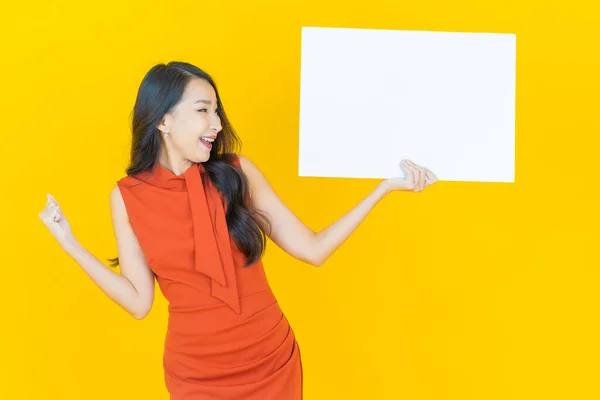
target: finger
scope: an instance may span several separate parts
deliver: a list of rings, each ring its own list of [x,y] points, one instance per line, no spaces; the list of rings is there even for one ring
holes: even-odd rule
[[[427,182],[427,186],[431,185],[437,182],[438,180],[437,176],[432,172],[428,169],[425,169],[426,173],[426,176],[428,180]]]
[[[425,187],[431,185],[426,181],[433,179],[434,175],[429,175],[430,171],[427,168],[420,166],[409,160],[410,164],[419,170],[419,177],[423,180],[419,182],[420,191],[421,189],[422,191]]]
[[[48,198],[51,204],[54,204],[60,208],[60,204],[58,202],[51,194],[47,194],[47,198]]]
[[[42,213],[46,214],[50,214],[55,210],[59,210],[58,206],[49,204],[45,207],[40,214],[41,215]]]
[[[421,191],[421,172],[419,168],[415,168],[415,191],[417,192]]]
[[[415,170],[410,164],[408,160],[404,160],[404,163],[405,169],[407,173],[407,189],[414,190],[415,186],[415,175],[416,171]]]
[[[45,210],[39,215],[41,220],[47,225],[52,222],[53,217],[53,213],[52,210]]]
[[[422,167],[420,168],[421,172],[421,178],[422,176],[421,185],[421,189],[423,190],[427,185],[427,172],[426,168]]]
[[[48,201],[49,204],[53,204],[58,206],[58,202],[50,195],[48,193],[47,197]]]
[[[55,221],[60,220],[62,214],[61,214],[60,210],[56,207],[48,207],[38,214],[40,219],[47,225]]]
[[[401,162],[399,164],[400,168],[404,171],[406,172],[407,170],[407,168],[405,160],[401,160]]]
[[[49,228],[50,228],[50,226],[53,222],[53,218],[51,214],[47,213],[44,214],[40,216],[40,217],[43,223]]]
[[[421,172],[420,168],[416,167],[415,170],[415,178],[416,180],[415,185],[415,189],[418,193],[419,192],[422,190],[421,184],[422,178],[422,170]]]
[[[425,169],[426,168],[422,166],[417,164],[410,160],[408,160],[408,163],[415,168],[421,169]]]
[[[400,165],[401,169],[407,174],[408,174],[408,170],[409,166],[407,165],[406,160],[402,160],[399,165]]]
[[[408,167],[413,171],[414,181],[414,191],[421,191],[423,188],[421,184],[422,176],[421,178],[422,172],[417,164],[410,160],[406,160]]]
[[[41,210],[41,211],[38,215],[42,216],[46,216],[54,209],[52,205],[48,204]]]

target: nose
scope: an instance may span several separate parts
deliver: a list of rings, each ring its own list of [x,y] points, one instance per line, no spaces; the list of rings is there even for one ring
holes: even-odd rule
[[[220,132],[222,129],[219,116],[216,114],[215,114],[210,124],[210,129],[214,131],[216,133]]]

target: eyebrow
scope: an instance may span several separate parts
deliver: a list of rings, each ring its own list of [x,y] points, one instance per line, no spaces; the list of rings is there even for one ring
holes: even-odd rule
[[[208,105],[210,105],[213,103],[209,100],[207,100],[199,99],[194,102],[194,104],[199,103],[204,103]]]

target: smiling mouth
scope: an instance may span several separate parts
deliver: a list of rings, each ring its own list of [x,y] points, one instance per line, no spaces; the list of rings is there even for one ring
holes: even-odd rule
[[[214,140],[213,138],[204,138],[204,137],[199,140],[202,145],[206,147],[210,150],[212,150],[212,148]]]

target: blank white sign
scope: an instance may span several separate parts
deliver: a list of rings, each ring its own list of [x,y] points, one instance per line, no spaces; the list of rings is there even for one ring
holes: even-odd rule
[[[471,33],[302,27],[299,157],[299,175],[321,177],[385,178],[404,175],[398,164],[402,159],[409,159],[432,170],[440,180],[498,182],[514,182],[516,38],[514,34]]]

